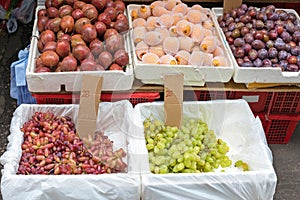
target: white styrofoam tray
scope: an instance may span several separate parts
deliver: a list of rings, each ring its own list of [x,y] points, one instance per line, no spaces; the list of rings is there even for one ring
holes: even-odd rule
[[[118,149],[121,147],[128,153],[124,160],[128,166],[127,173],[106,174],[96,175],[16,175],[22,152],[21,145],[23,141],[23,134],[20,129],[24,122],[28,121],[35,111],[50,111],[59,116],[69,116],[76,123],[79,105],[38,105],[22,104],[16,109],[12,118],[8,140],[7,150],[0,158],[1,164],[5,167],[2,169],[1,186],[1,192],[4,200],[9,200],[44,199],[42,200],[65,199],[79,200],[86,199],[133,199],[140,200],[140,182],[139,167],[136,163],[134,148],[135,142],[129,131],[133,110],[131,103],[126,100],[113,103],[109,102],[100,103],[97,124],[97,130],[102,131],[114,142],[114,148]]]
[[[30,92],[61,92],[61,86],[64,85],[66,91],[76,92],[80,91],[81,87],[81,82],[83,74],[89,74],[99,76],[103,76],[102,91],[113,91],[128,90],[132,88],[134,77],[131,56],[129,56],[129,63],[126,67],[126,71],[113,70],[111,71],[85,71],[63,72],[37,73],[33,72],[36,69],[35,64],[35,60],[38,56],[39,52],[37,48],[37,42],[39,34],[37,27],[37,16],[35,19],[32,35],[32,39],[30,47],[30,50],[26,72],[26,76],[27,80],[28,88]],[[126,51],[130,54],[128,34],[124,34]],[[45,7],[42,6],[38,6],[37,11]]]
[[[207,82],[229,82],[234,73],[234,69],[230,59],[228,59],[228,66],[224,67],[202,66],[180,65],[169,65],[159,64],[155,65],[151,64],[142,64],[138,59],[135,53],[135,47],[134,43],[132,39],[132,30],[130,36],[131,41],[130,41],[132,52],[132,56],[134,68],[135,77],[141,81],[146,84],[156,84],[163,85],[164,83],[163,78],[163,74],[180,73],[184,74],[184,85],[197,86],[203,86]],[[131,11],[137,9],[140,5],[135,4],[131,4],[127,6],[127,12],[128,12],[127,16],[130,16]],[[228,52],[224,45],[222,45],[225,53],[225,57],[229,58]],[[132,21],[129,17],[129,27],[133,28],[132,27]],[[218,36],[220,38],[219,33]]]
[[[217,17],[223,14],[223,8],[212,8],[213,15],[213,19],[215,23],[217,28],[221,34],[222,37],[225,45],[228,50],[233,64],[235,69],[233,76],[233,78],[234,82],[239,83],[300,83],[300,71],[298,72],[284,72],[279,68],[266,67],[262,68],[252,67],[240,67],[237,63],[231,50],[224,34],[222,30],[217,21]],[[286,11],[289,13],[293,13],[297,16],[297,20],[300,20],[299,16],[295,10],[291,9],[280,9]]]
[[[193,173],[184,173],[154,174],[150,173],[147,151],[145,146],[146,142],[144,137],[143,126],[143,122],[147,117],[152,116],[161,120],[164,120],[164,109],[163,102],[159,102],[138,104],[135,108],[135,115],[136,135],[140,134],[140,139],[144,145],[140,147],[142,186],[142,199],[190,199],[188,200],[197,199],[229,200],[252,199],[272,199],[275,192],[277,178],[272,163],[272,154],[267,144],[264,131],[261,122],[259,118],[255,118],[249,106],[245,100],[216,100],[212,101],[183,102],[183,116],[187,118],[201,119],[207,123],[209,128],[213,130],[217,137],[227,142],[230,149],[229,152],[232,163],[240,159],[248,163],[250,171],[246,172],[242,172],[233,167],[223,172]]]

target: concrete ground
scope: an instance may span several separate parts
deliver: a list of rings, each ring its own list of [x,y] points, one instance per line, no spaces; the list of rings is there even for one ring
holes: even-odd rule
[[[299,123],[293,134],[288,144],[270,144],[269,146],[272,151],[274,167],[277,175],[277,185],[275,194],[274,199],[277,200],[298,200],[300,197],[300,154],[299,156],[300,148],[300,125]]]
[[[22,25],[20,24],[16,33],[10,34],[0,32],[0,122],[0,154],[2,155],[6,149],[7,143],[7,137],[9,134],[10,122],[12,114],[16,107],[16,100],[11,98],[10,97],[10,67],[11,63],[18,60],[17,53],[29,44],[32,28],[32,24],[26,25]],[[299,199],[300,195],[300,154],[299,156],[300,148],[300,126],[298,125],[289,143],[287,144],[275,144],[269,145],[273,153],[274,165],[278,180],[276,191],[274,198],[276,200],[295,200]],[[4,166],[0,166],[1,170]],[[0,194],[0,200],[2,199]]]

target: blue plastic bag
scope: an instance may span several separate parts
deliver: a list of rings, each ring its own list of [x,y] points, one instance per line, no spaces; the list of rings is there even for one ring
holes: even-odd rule
[[[19,105],[23,103],[32,104],[36,104],[36,100],[31,94],[28,89],[26,78],[26,69],[28,60],[29,50],[29,46],[23,50],[19,50],[18,56],[19,60],[11,64],[11,77],[10,92],[10,96],[15,99],[17,99],[17,104]]]

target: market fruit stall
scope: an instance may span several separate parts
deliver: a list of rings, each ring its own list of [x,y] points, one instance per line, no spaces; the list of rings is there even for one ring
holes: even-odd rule
[[[299,16],[294,9],[281,9],[271,5],[257,8],[243,4],[227,13],[221,8],[207,8],[191,1],[170,0],[149,2],[139,1],[132,4],[117,0],[65,1],[48,0],[38,1],[26,74],[28,89],[37,100],[37,105],[23,104],[16,109],[12,119],[7,150],[0,158],[1,164],[5,167],[2,171],[1,190],[4,199],[22,199],[26,196],[38,199],[62,199],[67,197],[71,199],[201,199],[273,199],[277,183],[277,176],[273,167],[273,157],[268,145],[272,143],[284,144],[288,142],[300,119],[299,62],[300,57]],[[182,122],[178,125],[168,125],[166,119],[167,98],[175,93],[165,84],[166,74],[179,75],[183,79],[180,103]],[[78,121],[83,114],[97,125],[95,132],[82,134]],[[83,89],[85,78],[91,75],[104,81],[98,92],[91,91],[95,84]],[[86,113],[80,103],[87,96],[98,102],[101,98],[101,103],[85,105]],[[88,115],[88,111],[95,111],[96,119]],[[176,101],[172,106],[179,106]]]

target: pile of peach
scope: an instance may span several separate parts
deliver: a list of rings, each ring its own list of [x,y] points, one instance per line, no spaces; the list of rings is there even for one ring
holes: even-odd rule
[[[224,51],[218,38],[216,30],[209,10],[199,5],[194,5],[190,7],[178,0],[172,0],[162,1],[156,0],[149,5],[140,5],[130,11],[132,22],[132,37],[135,48],[135,53],[138,59],[144,64],[156,64],[179,65],[206,66],[227,66],[227,59],[224,55]]]

